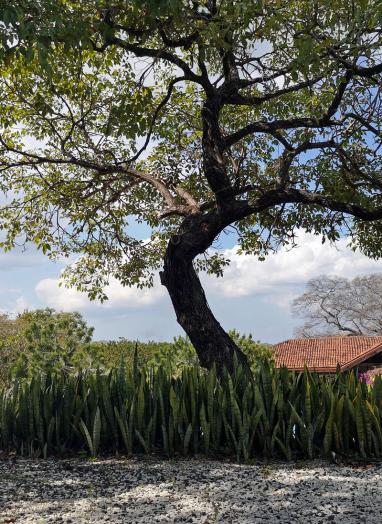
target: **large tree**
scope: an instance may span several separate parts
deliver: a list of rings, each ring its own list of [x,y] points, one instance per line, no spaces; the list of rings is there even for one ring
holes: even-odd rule
[[[0,224],[6,235],[3,246],[10,249],[18,242],[34,242],[51,257],[78,255],[65,274],[68,283],[88,292],[91,298],[104,298],[104,288],[112,274],[125,285],[151,285],[153,273],[161,267],[161,282],[168,290],[179,322],[189,336],[203,365],[224,364],[232,368],[234,354],[244,363],[246,358],[211,313],[197,273],[201,269],[220,275],[226,262],[210,248],[220,234],[234,225],[241,251],[262,257],[282,244],[294,245],[296,230],[301,228],[333,241],[348,233],[352,243],[374,258],[382,256],[382,186],[380,150],[382,6],[378,0],[306,0],[292,1],[216,0],[108,1],[21,0],[2,2],[3,64],[0,89],[0,137],[1,189],[9,196],[0,213]],[[153,232],[145,242],[134,237],[134,221],[146,223]]]
[[[297,335],[307,338],[334,335],[382,335],[382,273],[356,277],[352,280],[336,276],[322,276],[312,279],[308,283],[304,293],[293,301],[293,311],[298,317],[302,317],[305,321],[302,327],[298,328]]]

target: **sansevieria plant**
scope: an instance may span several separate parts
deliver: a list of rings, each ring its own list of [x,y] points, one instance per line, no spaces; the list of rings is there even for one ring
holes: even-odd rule
[[[120,366],[107,372],[95,371],[65,375],[59,374],[36,375],[32,380],[15,380],[11,387],[0,391],[0,450],[14,450],[22,455],[45,457],[52,454],[75,453],[85,448],[93,458],[100,453],[156,453],[170,457],[179,455],[234,456],[239,461],[250,461],[262,456],[290,459],[322,457],[335,453],[345,457],[371,458],[382,456],[382,379],[377,376],[372,387],[358,380],[354,372],[327,377],[311,373],[307,370],[299,375],[286,369],[276,370],[266,363],[258,367],[250,380],[238,365],[233,374],[213,368],[208,371],[196,365],[184,367],[174,375],[166,367],[134,366],[126,367],[122,361]]]

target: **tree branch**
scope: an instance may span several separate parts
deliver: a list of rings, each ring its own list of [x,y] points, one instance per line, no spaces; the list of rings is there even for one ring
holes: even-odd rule
[[[149,184],[156,188],[163,198],[167,206],[175,209],[177,206],[172,194],[164,181],[160,179],[129,166],[125,167],[122,165],[112,166],[114,165],[102,165],[82,159],[77,159],[72,156],[68,159],[62,158],[51,158],[40,155],[19,150],[8,145],[0,135],[0,144],[8,151],[20,156],[26,160],[15,161],[4,166],[3,170],[15,167],[33,167],[46,164],[49,165],[70,165],[92,170],[102,174],[120,173]],[[180,215],[184,215],[184,205],[180,211]]]
[[[322,118],[296,117],[298,118],[274,120],[270,122],[264,121],[260,121],[252,123],[245,127],[227,136],[224,141],[224,149],[227,149],[247,136],[252,134],[259,133],[269,134],[276,137],[279,130],[287,130],[301,128],[306,128],[310,129],[326,127],[333,127],[341,125],[341,123],[337,121],[329,119],[323,122]]]
[[[157,107],[155,111],[144,143],[142,146],[134,156],[130,158],[129,162],[132,163],[136,161],[147,147],[150,141],[155,124],[158,116],[160,112],[170,99],[175,85],[181,81],[186,80],[184,76],[180,77],[177,77],[170,82],[168,86],[167,93],[166,95]]]
[[[191,80],[202,85],[203,85],[203,78],[199,75],[195,74],[186,62],[177,56],[163,49],[155,49],[141,46],[137,44],[132,44],[117,37],[109,37],[102,46],[98,46],[94,41],[91,41],[92,46],[95,51],[102,53],[109,47],[113,45],[132,53],[138,57],[154,58],[155,60],[162,59],[175,65],[182,70],[186,79]]]

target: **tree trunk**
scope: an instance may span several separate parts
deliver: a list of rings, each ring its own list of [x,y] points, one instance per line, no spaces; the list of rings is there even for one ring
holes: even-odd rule
[[[225,331],[212,313],[207,302],[206,297],[198,276],[193,266],[192,260],[177,255],[175,246],[170,242],[165,256],[164,267],[161,277],[162,284],[167,288],[175,310],[178,322],[182,327],[190,339],[197,353],[200,363],[203,367],[210,368],[215,364],[220,371],[224,366],[231,372],[233,371],[235,354],[239,363],[249,370],[247,358]]]

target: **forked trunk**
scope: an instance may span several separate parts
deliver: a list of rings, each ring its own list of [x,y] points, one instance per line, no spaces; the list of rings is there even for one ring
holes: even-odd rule
[[[232,373],[235,354],[239,363],[249,370],[247,358],[225,331],[212,313],[207,302],[206,297],[198,276],[191,261],[177,256],[176,251],[170,244],[165,257],[163,271],[161,275],[162,284],[167,288],[177,316],[177,320],[189,337],[198,355],[200,363],[203,367],[211,368],[215,362],[218,369],[225,367]]]

